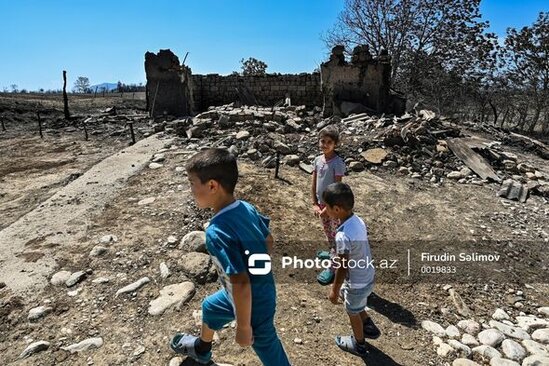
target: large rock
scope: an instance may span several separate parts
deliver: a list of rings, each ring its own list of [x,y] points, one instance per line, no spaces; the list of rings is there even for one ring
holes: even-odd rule
[[[72,273],[65,283],[67,287],[71,287],[77,284],[86,278],[86,273],[83,271],[78,271],[73,273]]]
[[[503,309],[497,308],[499,309],[496,309],[492,316],[493,319],[498,321],[505,320],[509,320],[510,318],[510,317]]]
[[[210,280],[212,280],[211,275],[210,269],[212,264],[210,256],[207,254],[196,252],[191,252],[193,253],[188,253],[182,256],[179,262],[182,270],[188,275],[200,284],[204,284]]]
[[[533,355],[524,359],[522,363],[522,366],[548,366],[549,364],[549,357],[542,356],[538,355]]]
[[[181,240],[180,245],[180,249],[189,252],[196,252],[207,253],[206,246],[206,237],[204,231],[193,231],[186,234]]]
[[[533,355],[540,355],[549,357],[549,350],[547,349],[541,344],[535,341],[531,340],[523,340],[521,343],[528,352],[529,353]]]
[[[481,344],[493,347],[497,347],[505,338],[504,334],[500,331],[496,329],[488,329],[483,331],[478,334],[478,338]]]
[[[421,322],[421,324],[422,328],[431,333],[437,336],[441,337],[445,337],[446,335],[445,329],[442,326],[435,322],[427,320]]]
[[[150,315],[156,316],[161,315],[169,308],[174,306],[177,308],[189,301],[193,296],[195,292],[195,286],[192,282],[189,281],[167,286],[160,290],[160,296],[154,300],[150,302],[148,311]]]
[[[71,272],[67,271],[58,271],[60,272],[55,273],[50,280],[50,283],[55,286],[64,285],[71,275]]]
[[[464,333],[461,339],[461,342],[466,345],[471,347],[474,346],[478,346],[479,344],[478,340],[472,335],[467,333]]]
[[[458,338],[460,337],[460,333],[458,328],[457,327],[453,325],[449,325],[446,329],[445,331],[447,336],[450,338]]]
[[[27,318],[28,318],[29,321],[36,321],[50,313],[54,309],[51,307],[44,306],[40,306],[30,310]]]
[[[457,351],[461,353],[461,355],[465,357],[469,357],[470,356],[472,352],[471,348],[454,339],[450,339],[447,343],[453,348]]]
[[[491,320],[489,323],[490,326],[497,329],[507,336],[513,338],[522,340],[526,339],[530,339],[530,335],[527,332],[520,328],[511,326],[494,320]]]
[[[455,354],[455,350],[448,344],[446,343],[442,343],[438,346],[437,350],[437,354],[442,357],[445,358],[451,356]]]
[[[372,149],[369,149],[361,153],[362,157],[367,161],[373,164],[380,164],[384,161],[388,154],[387,153],[384,149],[380,148],[376,148]]]
[[[103,344],[103,339],[100,337],[95,337],[93,338],[89,338],[82,341],[78,343],[70,345],[70,346],[62,347],[60,348],[71,353],[75,353],[85,351],[91,349],[100,348]]]
[[[492,347],[486,345],[482,345],[472,349],[472,352],[478,354],[483,357],[489,359],[491,359],[495,357],[501,357],[501,353],[499,351]]]
[[[462,329],[465,333],[472,335],[476,335],[480,332],[481,328],[480,324],[477,322],[473,320],[462,320],[457,323],[458,328]]]
[[[527,355],[525,350],[520,344],[513,340],[505,339],[502,343],[501,347],[504,355],[508,359],[516,361],[521,361]]]
[[[516,319],[517,325],[522,329],[528,332],[536,329],[543,328],[549,328],[549,320],[538,318],[534,316],[530,315],[531,316],[517,316]]]
[[[532,339],[540,343],[545,344],[549,344],[549,328],[545,328],[547,329],[539,329],[533,332],[532,335]]]
[[[19,359],[27,358],[28,357],[34,354],[48,349],[50,345],[50,343],[46,341],[38,341],[33,343],[32,343],[25,348],[23,352],[19,355]]]

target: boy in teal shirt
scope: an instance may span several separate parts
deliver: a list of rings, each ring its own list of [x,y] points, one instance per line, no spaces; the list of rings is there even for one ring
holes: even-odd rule
[[[273,239],[268,229],[269,219],[258,213],[254,207],[247,202],[235,199],[233,194],[238,178],[238,170],[236,160],[226,149],[208,149],[194,155],[186,165],[193,196],[200,208],[213,208],[214,214],[206,231],[206,246],[218,271],[222,289],[204,299],[202,306],[202,328],[200,338],[187,334],[176,334],[169,344],[175,352],[187,355],[199,363],[208,364],[211,359],[211,349],[214,332],[236,319],[236,342],[243,347],[251,345],[263,364],[269,366],[290,366],[289,361],[274,326],[274,319],[276,304],[276,290],[273,276],[270,270],[269,255],[272,251]],[[264,261],[265,268],[255,268],[258,264],[253,258]]]

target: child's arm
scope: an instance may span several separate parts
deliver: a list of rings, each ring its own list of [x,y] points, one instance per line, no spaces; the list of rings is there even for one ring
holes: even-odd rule
[[[267,254],[272,255],[274,243],[274,239],[272,235],[273,234],[269,234],[266,238],[266,240]]]
[[[314,170],[312,176],[312,182],[311,189],[313,208],[315,216],[319,216],[323,213],[319,205],[316,193],[316,185],[317,175],[316,170]]]
[[[346,277],[347,273],[347,268],[348,254],[339,254],[338,256],[340,259],[339,263],[340,263],[339,267],[336,270],[335,274],[335,278],[329,294],[329,298],[332,303],[336,304],[338,303],[339,293],[342,285]]]
[[[230,281],[232,285],[232,293],[235,305],[236,327],[236,334],[235,339],[238,344],[243,347],[249,346],[253,344],[253,340],[251,322],[251,308],[252,304],[251,297],[251,288],[249,276],[246,272],[230,275]]]

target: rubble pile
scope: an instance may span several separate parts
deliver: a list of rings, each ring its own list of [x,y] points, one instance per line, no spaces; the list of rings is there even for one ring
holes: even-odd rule
[[[508,151],[503,141],[487,139],[471,132],[464,127],[456,125],[446,118],[438,116],[433,111],[423,110],[401,116],[371,116],[366,113],[357,114],[344,118],[334,117],[322,119],[320,107],[308,111],[305,106],[273,107],[242,106],[238,108],[231,104],[211,108],[195,117],[161,122],[154,129],[175,133],[187,139],[198,147],[225,147],[240,158],[258,162],[268,168],[275,168],[277,154],[282,164],[297,166],[308,172],[312,171],[311,163],[318,154],[318,130],[333,123],[340,131],[342,139],[337,151],[344,159],[350,171],[385,170],[404,176],[440,184],[446,180],[454,180],[461,184],[483,185],[490,182],[503,183],[499,196],[524,201],[530,193],[549,197],[549,177],[529,162],[521,161],[517,155]],[[528,138],[516,134],[504,140],[505,133],[498,130],[497,137],[505,141],[522,141],[526,144]],[[533,139],[530,145],[542,152],[544,145]]]

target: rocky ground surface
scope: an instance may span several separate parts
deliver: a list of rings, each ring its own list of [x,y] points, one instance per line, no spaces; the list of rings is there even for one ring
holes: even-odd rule
[[[522,139],[503,141],[491,128],[463,127],[421,111],[401,119],[360,116],[353,121],[321,120],[317,110],[308,111],[300,106],[282,110],[218,107],[193,120],[147,121],[137,101],[116,101],[106,99],[91,106],[86,99],[73,125],[53,125],[57,118],[46,119],[45,139],[37,137],[32,103],[0,99],[8,131],[0,133],[0,199],[3,229],[63,187],[72,169],[84,172],[96,162],[127,145],[130,138],[124,115],[132,114],[138,139],[159,131],[175,137],[174,142],[153,153],[148,167],[132,177],[117,195],[86,227],[83,239],[62,247],[39,248],[55,258],[57,266],[47,287],[20,294],[0,284],[0,351],[3,363],[25,365],[124,365],[193,364],[172,354],[166,343],[176,331],[199,332],[201,299],[218,288],[211,262],[204,250],[202,230],[211,214],[195,207],[183,167],[188,157],[206,146],[224,146],[239,154],[241,175],[236,195],[255,204],[259,210],[270,216],[276,247],[273,262],[278,291],[277,329],[294,365],[549,365],[549,288],[547,280],[548,207],[545,194],[547,167],[540,145]],[[327,301],[327,289],[316,284],[316,271],[280,267],[280,255],[314,258],[316,251],[325,247],[322,231],[310,208],[310,176],[305,172],[317,151],[315,139],[318,127],[330,123],[344,126],[341,152],[351,169],[344,180],[352,186],[357,197],[356,212],[368,222],[373,256],[395,263],[393,268],[378,268],[376,291],[370,300],[372,316],[384,335],[370,343],[370,356],[364,361],[339,351],[333,341],[334,336],[351,332],[343,308]],[[501,184],[478,178],[443,144],[444,139],[472,134],[500,143],[480,150],[503,180],[510,177],[532,191],[525,203],[497,197]],[[497,254],[503,258],[500,263],[455,263],[456,273],[423,273],[418,257],[421,252],[464,251]],[[217,362],[235,365],[259,365],[252,351],[235,345],[232,323],[216,335],[214,357]],[[84,142],[82,121],[92,118],[87,123],[102,132]],[[429,124],[411,135],[401,129],[410,122],[421,124],[429,118]],[[273,179],[276,152],[282,153],[279,179]],[[47,175],[54,186],[25,188],[41,181]],[[51,165],[36,162],[73,159],[71,163]],[[406,253],[411,250],[411,277],[407,276]],[[390,147],[388,135],[404,140]],[[116,115],[106,109],[115,104]],[[87,158],[84,152],[97,151]],[[28,254],[27,262],[37,258]]]

